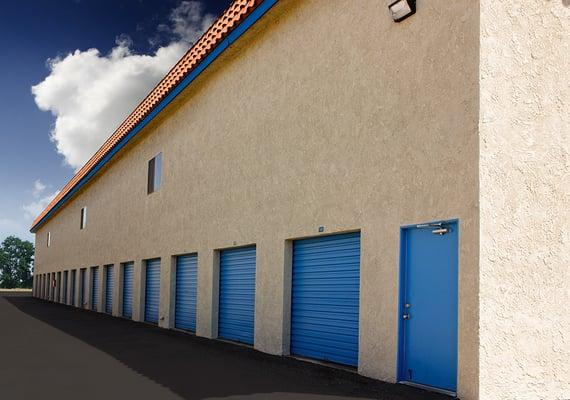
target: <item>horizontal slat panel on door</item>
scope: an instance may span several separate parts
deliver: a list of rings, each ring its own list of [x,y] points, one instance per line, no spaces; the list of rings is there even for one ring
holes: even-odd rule
[[[133,287],[134,267],[134,263],[125,263],[123,266],[123,305],[122,316],[128,318],[132,318],[133,294]]]
[[[256,247],[250,247],[220,251],[219,305],[219,330],[218,334],[220,338],[231,340],[253,345],[254,338],[255,299]]]
[[[112,314],[113,294],[113,284],[114,286],[113,277],[113,266],[107,266],[105,269],[105,312],[108,314]]]
[[[175,327],[179,329],[189,330],[195,332],[196,328],[197,285],[197,254],[177,256],[176,269],[175,304]]]
[[[159,313],[160,283],[160,259],[155,259],[146,261],[145,298],[145,322],[158,323]]]
[[[292,301],[291,320],[291,354],[353,366],[358,365],[359,302],[360,258],[360,233],[334,235],[295,241],[293,247]]]

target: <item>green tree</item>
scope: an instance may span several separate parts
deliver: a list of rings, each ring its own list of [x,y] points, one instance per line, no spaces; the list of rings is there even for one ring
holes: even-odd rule
[[[34,258],[34,246],[31,242],[22,240],[14,236],[10,236],[5,239],[0,246],[0,288],[32,288],[32,273]]]

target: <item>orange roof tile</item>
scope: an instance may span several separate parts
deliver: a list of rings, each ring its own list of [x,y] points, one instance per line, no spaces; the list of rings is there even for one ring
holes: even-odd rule
[[[58,194],[34,221],[31,228],[32,232],[46,215],[98,164],[113,148],[118,143],[162,101],[199,63],[244,19],[260,4],[263,0],[234,0],[230,6],[224,12],[186,53],[160,82],[122,123],[117,129],[88,161],[63,188]]]

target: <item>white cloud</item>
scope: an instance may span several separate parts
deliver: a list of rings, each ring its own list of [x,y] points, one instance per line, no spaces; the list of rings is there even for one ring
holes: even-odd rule
[[[0,217],[0,232],[7,231],[5,232],[18,231],[20,230],[20,223],[17,221],[13,219]],[[6,236],[9,234],[5,234],[7,235],[0,236],[0,240],[2,240]]]
[[[58,192],[45,195],[45,193],[49,186],[45,184],[39,179],[34,181],[31,189],[24,191],[27,195],[29,202],[19,206],[15,206],[15,212],[8,211],[13,205],[4,205],[0,204],[0,212],[4,211],[4,215],[0,215],[0,242],[9,236],[13,235],[22,239],[33,241],[34,237],[29,231],[31,223],[43,210],[57,194]],[[4,216],[9,215],[9,217]]]
[[[60,191],[56,191],[56,192],[46,195],[36,200],[29,203],[23,205],[22,207],[24,214],[27,219],[35,219],[47,206],[51,201]]]
[[[31,88],[37,105],[42,111],[50,111],[56,118],[50,137],[68,164],[78,170],[114,131],[124,119],[180,58],[190,45],[215,18],[209,14],[204,15],[201,3],[196,1],[184,1],[170,13],[170,25],[163,25],[161,29],[168,32],[173,40],[168,44],[159,48],[151,55],[134,54],[131,50],[131,41],[125,34],[118,38],[115,46],[109,54],[103,54],[97,49],[77,50],[64,56],[48,60],[50,74],[42,81]]]
[[[39,179],[34,182],[34,186],[32,190],[33,197],[37,198],[38,197],[42,194],[47,187],[41,180],[40,181]]]
[[[34,239],[33,235],[28,230],[29,226],[24,222],[20,220],[16,220],[11,218],[5,218],[0,216],[0,243],[6,238],[13,235],[22,239],[33,241]]]
[[[203,4],[198,1],[182,1],[179,6],[172,10],[170,17],[171,25],[169,29],[173,34],[177,35],[180,39],[189,43],[193,43],[200,38],[203,33],[215,20],[215,16],[211,14],[203,14]],[[164,25],[160,26],[164,28]]]

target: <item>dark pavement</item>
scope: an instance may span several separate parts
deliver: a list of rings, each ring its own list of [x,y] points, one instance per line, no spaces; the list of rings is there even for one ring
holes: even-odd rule
[[[338,399],[449,400],[447,397],[400,385],[389,384],[365,378],[353,373],[284,357],[272,356],[244,347],[143,324],[32,298],[27,294],[9,294],[0,292],[0,399],[158,399],[303,399],[328,400]]]

